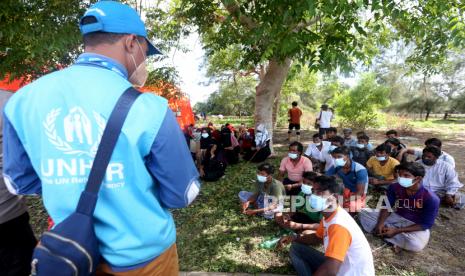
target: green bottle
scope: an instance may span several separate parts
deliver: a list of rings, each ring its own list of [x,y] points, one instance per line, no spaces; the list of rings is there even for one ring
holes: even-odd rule
[[[274,249],[279,241],[281,237],[276,237],[269,240],[267,240],[263,242],[259,245],[260,248],[265,249]]]

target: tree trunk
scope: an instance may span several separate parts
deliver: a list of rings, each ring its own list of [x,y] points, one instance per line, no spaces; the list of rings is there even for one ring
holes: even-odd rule
[[[426,109],[425,121],[428,121],[430,114],[431,111],[428,109],[427,111]]]
[[[282,62],[275,60],[270,60],[265,73],[256,88],[255,115],[255,123],[257,127],[260,124],[264,124],[271,137],[270,146],[272,153],[274,153],[273,146],[273,113],[275,100],[280,94],[282,86],[287,76],[291,63],[291,59],[287,59]]]
[[[279,115],[279,111],[281,98],[281,93],[278,93],[277,97],[275,99],[273,106],[272,120],[273,124],[273,131],[276,128],[277,124],[277,120]]]

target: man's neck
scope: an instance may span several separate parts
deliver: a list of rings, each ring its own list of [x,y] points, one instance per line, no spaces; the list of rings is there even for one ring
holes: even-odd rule
[[[350,169],[350,168],[352,164],[352,162],[349,158],[348,160],[344,166],[343,168],[346,169]]]
[[[327,219],[333,215],[337,210],[337,206],[336,208],[329,208],[326,210],[334,210],[332,211],[322,211],[322,214],[325,219]]]
[[[85,53],[92,53],[102,55],[112,59],[119,63],[128,70],[126,62],[124,58],[124,55],[120,55],[122,54],[118,52],[119,51],[108,49],[112,47],[110,46],[106,45],[95,47],[86,47],[85,49]]]

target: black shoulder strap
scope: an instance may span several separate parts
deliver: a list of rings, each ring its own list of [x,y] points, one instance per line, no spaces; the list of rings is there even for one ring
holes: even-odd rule
[[[97,199],[97,195],[103,180],[115,146],[128,113],[132,105],[141,93],[132,87],[130,87],[120,96],[109,118],[101,139],[89,176],[85,190],[81,195],[77,208],[78,212],[91,215],[94,211]]]

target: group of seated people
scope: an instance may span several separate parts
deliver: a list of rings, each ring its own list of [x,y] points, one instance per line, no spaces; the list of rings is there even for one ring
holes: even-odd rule
[[[204,127],[196,128],[193,124],[188,126],[185,130],[186,141],[191,151],[192,156],[198,168],[202,180],[207,181],[216,181],[223,177],[227,166],[237,164],[242,156],[242,159],[256,163],[262,162],[268,158],[271,153],[270,146],[270,136],[266,128],[263,124],[258,125],[256,129],[252,128],[248,128],[242,123],[237,131],[229,122],[218,129],[211,123]]]
[[[465,197],[457,191],[463,186],[459,181],[453,157],[442,150],[442,142],[437,138],[427,139],[423,150],[412,149],[401,143],[396,131],[392,129],[386,133],[386,141],[374,147],[365,132],[357,132],[357,138],[352,138],[350,129],[344,129],[344,137],[337,136],[337,130],[325,136],[313,135],[313,141],[304,153],[304,146],[298,142],[291,143],[287,154],[280,163],[278,179],[273,178],[275,167],[267,163],[258,166],[256,187],[253,192],[241,191],[239,195],[242,212],[247,215],[262,214],[265,218],[274,219],[279,226],[294,231],[293,235],[283,237],[280,241],[281,246],[287,243],[292,243],[290,254],[291,260],[299,275],[311,275],[311,273],[349,275],[374,275],[373,259],[369,245],[362,231],[355,220],[358,219],[360,224],[365,231],[379,236],[392,245],[395,252],[406,250],[416,252],[423,250],[429,241],[430,231],[438,214],[440,204],[458,209],[463,208],[465,201]],[[378,203],[375,209],[368,208],[366,203],[369,193],[379,196]],[[316,244],[323,241],[325,254],[305,245]]]

